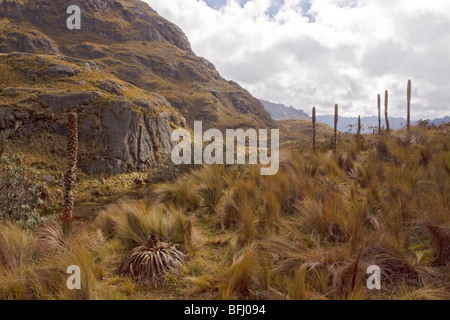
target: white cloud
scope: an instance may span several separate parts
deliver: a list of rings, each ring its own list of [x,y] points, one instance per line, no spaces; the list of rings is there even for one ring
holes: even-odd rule
[[[391,116],[405,117],[406,81],[411,78],[414,86],[413,119],[442,117],[450,112],[450,0],[376,0],[309,0],[310,9],[305,13],[305,0],[285,0],[277,13],[268,14],[272,0],[250,0],[242,7],[237,0],[228,0],[226,5],[217,10],[211,8],[202,0],[145,0],[160,14],[181,27],[190,39],[195,52],[213,62],[224,77],[240,83],[256,97],[297,107],[309,112],[312,106],[317,106],[319,114],[331,114],[335,103],[339,103],[342,115],[374,115],[376,111],[376,95],[386,89],[390,91]]]

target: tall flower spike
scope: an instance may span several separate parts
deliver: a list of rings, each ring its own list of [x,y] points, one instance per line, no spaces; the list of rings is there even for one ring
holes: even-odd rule
[[[316,148],[316,109],[317,108],[313,107],[312,116],[313,132],[313,149],[315,152]]]
[[[335,111],[334,128],[334,150],[336,153],[337,149],[337,143],[338,145],[337,138],[337,133],[338,117],[338,104],[336,104],[335,107]]]
[[[66,223],[70,223],[73,219],[74,197],[74,189],[76,178],[76,173],[78,150],[78,121],[76,113],[70,113],[68,122],[67,143],[67,169],[64,180],[64,204],[63,221]]]
[[[407,129],[409,133],[411,129],[411,124],[410,120],[411,116],[410,110],[411,104],[412,88],[412,84],[410,79],[408,82],[407,93]]]
[[[378,114],[378,134],[381,134],[381,128],[382,130],[381,125],[381,96],[379,93],[377,98]]]
[[[357,137],[358,149],[361,149],[361,131],[362,127],[361,122],[361,116],[358,116],[358,120]]]
[[[386,90],[385,93],[385,111],[386,127],[387,132],[390,132],[390,126],[388,114],[389,95],[388,90]]]

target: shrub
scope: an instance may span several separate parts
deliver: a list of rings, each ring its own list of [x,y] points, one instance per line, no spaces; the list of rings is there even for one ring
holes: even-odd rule
[[[37,175],[29,169],[25,168],[22,164],[22,159],[18,156],[11,156],[5,152],[0,158],[0,221],[15,221],[27,228],[34,229],[46,220],[38,215],[38,210],[44,208],[47,200],[46,184],[38,181]],[[3,145],[3,150],[7,150],[7,146]]]

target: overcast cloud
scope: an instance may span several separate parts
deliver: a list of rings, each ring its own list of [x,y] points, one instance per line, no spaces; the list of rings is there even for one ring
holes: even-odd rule
[[[450,0],[442,0],[244,0],[145,0],[161,15],[181,27],[190,39],[194,51],[214,63],[223,77],[240,83],[256,97],[293,106],[310,113],[312,106],[317,106],[319,114],[331,114],[335,103],[339,103],[342,116],[368,116],[376,114],[376,94],[390,90],[391,117],[406,117],[406,87],[408,79],[412,79],[414,88],[412,105],[413,119],[442,117],[450,114]]]

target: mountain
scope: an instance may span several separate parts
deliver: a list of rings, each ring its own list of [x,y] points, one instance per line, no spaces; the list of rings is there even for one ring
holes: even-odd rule
[[[65,130],[63,124],[69,110],[77,110],[79,117],[82,160],[80,165],[87,171],[93,173],[110,172],[121,173],[155,165],[171,150],[170,134],[173,128],[191,126],[195,120],[202,120],[205,128],[272,128],[275,124],[260,102],[236,83],[224,80],[210,62],[194,54],[187,38],[180,28],[161,17],[144,2],[137,0],[98,0],[72,1],[69,5],[79,5],[81,13],[81,30],[69,30],[66,26],[68,2],[61,0],[7,0],[0,3],[0,130],[8,130],[14,134],[40,134],[44,132],[63,136]]]
[[[342,132],[356,133],[357,128],[358,118],[356,117],[339,117],[338,126],[338,130]],[[378,117],[373,116],[371,117],[365,117],[361,118],[362,128],[362,133],[372,133],[375,128],[378,128]],[[389,118],[390,122],[390,126],[392,130],[398,130],[403,128],[406,124],[406,119],[400,118]],[[326,115],[322,116],[317,116],[317,121],[328,125],[334,128],[334,115]],[[381,118],[382,127],[385,127],[385,119]]]
[[[358,118],[354,117],[339,117],[338,128],[339,131],[344,132],[356,133],[357,128]],[[367,117],[361,118],[362,128],[362,133],[372,133],[374,129],[378,128],[378,117],[374,116],[372,117]],[[405,127],[407,120],[403,118],[389,118],[390,122],[390,126],[392,130],[399,130]],[[318,116],[317,121],[328,125],[334,128],[334,115],[327,115],[323,116]],[[438,125],[444,124],[450,122],[450,117],[446,117],[432,120],[429,124]],[[381,118],[382,127],[385,127],[385,118]],[[418,123],[417,121],[412,121],[412,126]]]
[[[282,120],[311,120],[310,116],[302,110],[295,109],[293,106],[289,107],[283,104],[274,103],[260,99],[265,109],[269,112],[273,119],[277,121]],[[342,132],[356,133],[357,128],[358,118],[354,117],[339,117],[338,130]],[[365,117],[361,119],[362,125],[362,133],[372,133],[378,126],[378,117],[375,116],[371,117]],[[402,118],[390,118],[390,125],[393,130],[398,130],[403,128],[406,124],[406,119]],[[317,116],[317,121],[331,127],[334,127],[334,115],[325,115],[321,116]],[[429,120],[429,124],[438,125],[444,124],[450,122],[450,117],[447,117]],[[385,126],[385,119],[382,117],[382,126]],[[412,124],[416,124],[417,122],[412,121]]]
[[[432,124],[438,126],[443,124],[450,123],[450,117],[448,116],[443,117],[445,118],[438,118],[431,121],[429,122]]]
[[[288,107],[283,104],[278,104],[263,100],[260,100],[264,107],[270,114],[274,120],[306,120],[310,119],[309,115],[302,110],[295,109],[293,106]]]

